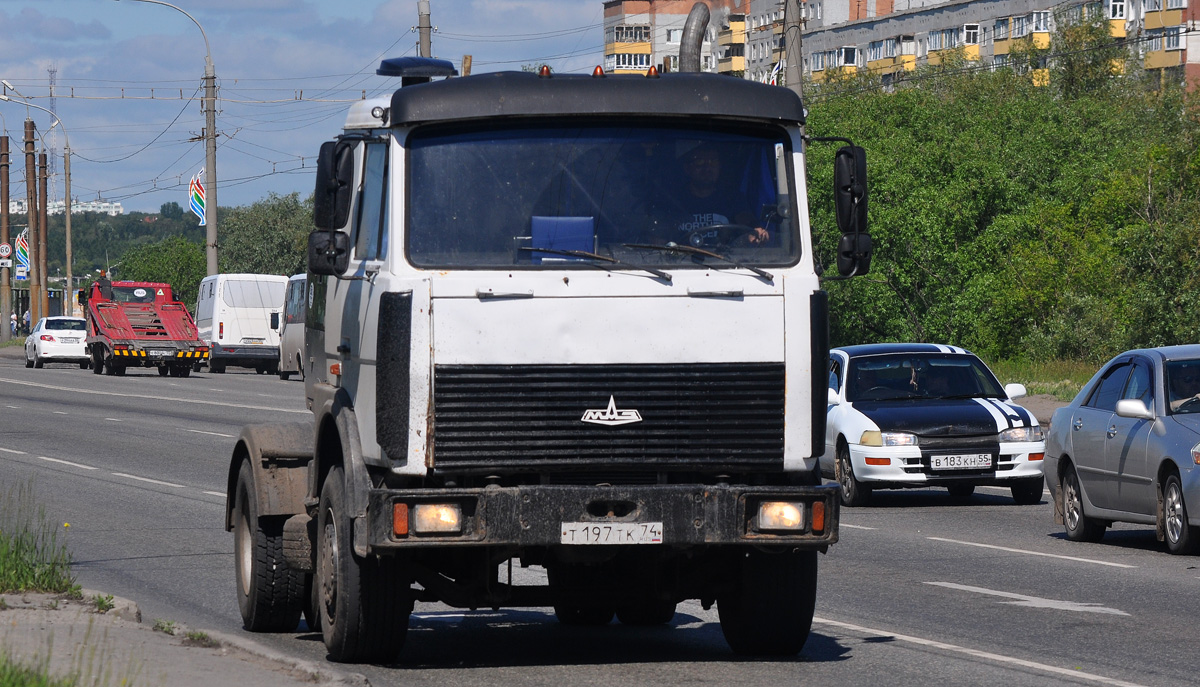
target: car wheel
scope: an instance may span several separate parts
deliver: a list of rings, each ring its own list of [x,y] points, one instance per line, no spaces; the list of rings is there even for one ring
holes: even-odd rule
[[[954,484],[947,487],[951,499],[961,502],[969,500],[974,493],[975,489],[975,485],[967,484]]]
[[[841,487],[841,503],[846,506],[853,507],[864,506],[869,502],[871,494],[871,488],[858,481],[854,474],[848,446],[844,444],[839,444],[836,455],[835,474]]]
[[[359,558],[353,551],[352,521],[346,509],[344,472],[339,465],[331,470],[322,488],[318,511],[316,575],[313,585],[317,586],[319,622],[330,658],[339,662],[386,662],[395,658],[403,648],[413,604],[408,575],[396,557]]]
[[[1014,501],[1019,505],[1031,505],[1040,503],[1044,488],[1044,480],[1042,476],[1035,478],[1029,478],[1016,481],[1010,487]]]
[[[297,629],[304,601],[305,575],[288,567],[283,556],[283,517],[259,517],[257,497],[253,482],[253,472],[250,463],[243,461],[239,471],[234,501],[235,568],[239,606],[245,629],[254,632],[287,632]]]
[[[79,369],[88,369],[90,365],[91,364],[87,361],[81,361],[77,364],[79,364]]]
[[[1086,516],[1083,508],[1082,495],[1077,474],[1073,468],[1069,468],[1062,481],[1062,495],[1065,532],[1069,540],[1083,542],[1097,542],[1103,537],[1106,527],[1102,522]]]
[[[755,655],[794,655],[800,651],[808,637],[814,613],[817,582],[817,551],[774,553],[752,550],[740,558],[731,589],[718,596],[717,601],[720,625],[727,642],[735,653]]]
[[[1170,552],[1174,554],[1190,554],[1195,552],[1200,541],[1200,532],[1188,524],[1188,517],[1179,476],[1173,474],[1167,478],[1163,487],[1162,498],[1162,520],[1164,524],[1164,535]]]
[[[34,368],[42,369],[44,366],[44,360],[35,352],[35,356],[33,364]]]
[[[27,357],[25,359],[25,367],[28,368],[33,368],[35,364],[33,359],[29,358],[27,353]]]

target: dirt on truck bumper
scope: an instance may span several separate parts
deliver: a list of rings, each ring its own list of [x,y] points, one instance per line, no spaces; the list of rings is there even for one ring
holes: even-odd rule
[[[713,545],[745,544],[778,545],[823,550],[838,540],[839,494],[838,486],[770,487],[730,485],[584,486],[539,486],[406,490],[375,489],[370,492],[368,514],[369,546],[376,551],[413,547],[501,545],[538,546],[606,544]]]

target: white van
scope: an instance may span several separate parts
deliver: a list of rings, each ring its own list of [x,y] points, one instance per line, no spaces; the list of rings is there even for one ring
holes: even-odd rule
[[[297,274],[289,278],[286,290],[284,312],[279,331],[280,351],[278,370],[280,379],[287,380],[294,373],[299,373],[302,379],[305,375],[304,362],[306,294],[307,274]]]
[[[219,274],[205,277],[200,285],[196,309],[196,323],[200,338],[211,344],[211,353],[208,362],[211,372],[223,373],[227,366],[254,368],[259,374],[278,372],[279,358],[279,327],[288,277],[279,275],[245,274]]]

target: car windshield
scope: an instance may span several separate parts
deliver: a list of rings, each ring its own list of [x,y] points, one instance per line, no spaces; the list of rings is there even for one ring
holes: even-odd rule
[[[661,249],[668,244],[692,245],[748,265],[791,265],[797,261],[800,249],[794,224],[793,183],[783,171],[792,149],[784,128],[768,126],[692,130],[681,124],[615,126],[602,121],[592,125],[552,126],[540,122],[483,129],[437,127],[414,132],[407,143],[407,256],[413,264],[424,267],[495,268],[578,268],[635,269],[641,265],[659,268],[731,268],[716,258]],[[610,260],[603,263],[580,253],[598,254]]]
[[[1200,360],[1176,360],[1165,363],[1165,375],[1171,412],[1177,414],[1200,413]]]
[[[81,331],[85,330],[85,320],[47,320],[45,328],[49,330],[60,330]]]
[[[851,359],[847,383],[847,399],[851,401],[880,401],[914,399],[944,399],[1006,396],[998,381],[981,361],[974,355],[925,353],[907,353],[865,356]]]

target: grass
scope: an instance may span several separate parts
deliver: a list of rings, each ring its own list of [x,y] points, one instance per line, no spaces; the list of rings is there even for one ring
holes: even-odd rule
[[[1063,401],[1070,401],[1099,368],[1095,364],[1070,361],[1053,361],[1039,362],[1017,361],[1000,361],[988,364],[1002,383],[1021,383],[1025,385],[1030,395],[1050,394]]]
[[[215,648],[220,646],[220,642],[212,638],[204,632],[200,631],[190,631],[186,633],[183,644],[189,646],[195,646],[205,648]]]
[[[66,593],[77,587],[71,569],[71,555],[58,537],[59,525],[48,521],[44,507],[36,505],[32,482],[10,487],[0,503],[0,592],[33,592]]]
[[[103,614],[114,608],[114,597],[111,595],[107,595],[95,594],[91,600],[95,608],[95,612],[99,614]]]
[[[0,687],[73,687],[78,684],[77,678],[58,678],[50,676],[46,667],[32,668],[14,663],[4,654],[0,652]]]

